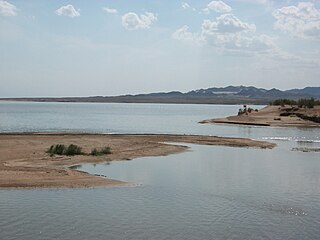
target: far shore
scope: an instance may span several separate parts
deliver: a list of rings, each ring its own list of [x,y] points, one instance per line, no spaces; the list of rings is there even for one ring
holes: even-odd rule
[[[286,127],[320,127],[320,106],[317,106],[311,109],[305,108],[300,108],[288,106],[268,106],[256,112],[254,110],[249,113],[235,116],[231,116],[223,118],[207,119],[198,123],[212,123],[235,124],[244,125],[263,126]]]
[[[206,145],[218,145],[234,147],[273,148],[275,144],[263,141],[259,141],[242,138],[232,138],[209,136],[190,135],[152,134],[101,134],[67,133],[0,133],[0,188],[72,188],[118,186],[126,186],[130,183],[91,175],[84,172],[72,169],[70,167],[84,163],[98,163],[119,160],[130,160],[136,158],[150,156],[165,156],[171,154],[180,153],[188,150],[188,146],[176,145],[173,143],[186,143]],[[87,156],[83,155],[73,156],[62,156],[54,155],[52,158],[46,151],[52,144],[75,144],[82,147],[85,152],[89,152],[93,148],[101,148],[107,146],[112,148],[112,154],[101,156]]]

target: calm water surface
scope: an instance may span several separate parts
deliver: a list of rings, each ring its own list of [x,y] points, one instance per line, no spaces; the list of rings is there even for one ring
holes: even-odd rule
[[[82,170],[138,184],[138,187],[48,190],[43,189],[31,190],[0,190],[0,239],[320,239],[320,160],[319,153],[306,153],[290,151],[292,147],[320,147],[320,129],[276,128],[197,124],[199,120],[235,114],[240,106],[140,104],[87,104],[55,103],[20,103],[0,102],[0,132],[71,131],[111,133],[166,133],[197,134],[244,137],[272,141],[278,144],[277,148],[269,150],[190,145],[191,150],[185,153],[161,157],[147,157],[131,161],[115,162],[109,164],[85,165],[78,167]]]

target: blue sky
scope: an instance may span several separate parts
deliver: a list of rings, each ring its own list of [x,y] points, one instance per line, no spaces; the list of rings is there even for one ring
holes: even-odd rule
[[[287,89],[309,86],[319,86],[320,66],[320,1],[311,1],[305,2],[285,0],[281,1],[263,0],[188,1],[150,0],[129,1],[79,0],[75,1],[15,0],[0,0],[0,97],[45,96],[78,96],[131,94],[174,90],[185,91],[216,86],[239,85],[253,85],[258,87]]]

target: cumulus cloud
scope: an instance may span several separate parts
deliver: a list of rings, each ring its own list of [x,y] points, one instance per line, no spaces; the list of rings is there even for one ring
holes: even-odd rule
[[[252,36],[246,36],[242,34],[229,34],[227,35],[219,35],[213,36],[215,37],[209,36],[212,37],[207,39],[211,41],[211,45],[212,43],[221,48],[228,51],[247,51],[259,53],[266,52],[274,48],[275,47],[274,40],[270,37],[266,35]]]
[[[128,30],[148,29],[149,28],[150,28],[153,23],[153,22],[157,20],[157,15],[153,13],[149,12],[145,12],[145,14],[143,14],[139,15],[133,12],[128,12],[122,16],[122,26]]]
[[[17,11],[17,7],[12,4],[6,1],[0,0],[0,13],[5,16],[15,16]]]
[[[267,52],[272,49],[275,48],[274,39],[266,35],[262,35],[256,36],[254,34],[256,28],[254,24],[250,24],[242,21],[232,14],[225,14],[218,17],[214,20],[204,20],[201,27],[201,31],[198,33],[194,33],[190,31],[188,26],[185,25],[178,29],[172,34],[172,38],[174,39],[188,42],[192,42],[197,45],[205,45],[212,46],[219,49],[226,51],[233,52],[242,52],[260,53]]]
[[[211,1],[203,11],[206,13],[208,13],[212,10],[216,12],[223,13],[227,13],[232,11],[232,8],[228,5],[222,1]]]
[[[107,13],[113,14],[117,14],[118,13],[117,9],[106,7],[104,7],[103,10],[104,11]]]
[[[215,32],[226,33],[234,33],[243,31],[248,32],[255,32],[256,28],[255,24],[250,24],[242,21],[232,14],[223,14],[212,21],[210,20],[204,20],[202,25],[202,29],[208,34]]]
[[[56,10],[55,13],[60,16],[67,16],[72,18],[77,17],[81,16],[80,15],[80,11],[79,9],[77,10],[73,7],[75,6],[68,4],[70,5],[63,6]]]
[[[320,10],[315,7],[314,3],[310,2],[301,2],[296,6],[291,6],[283,7],[274,11],[273,15],[277,20],[274,25],[274,28],[281,30],[292,35],[292,36],[304,38],[320,39]]]

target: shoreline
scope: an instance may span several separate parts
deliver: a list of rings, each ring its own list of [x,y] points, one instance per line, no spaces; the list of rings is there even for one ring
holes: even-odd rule
[[[87,163],[99,163],[111,161],[131,160],[137,158],[155,156],[163,156],[180,153],[187,151],[190,148],[182,145],[176,145],[173,143],[186,143],[206,145],[217,145],[235,147],[243,147],[264,148],[271,149],[277,145],[264,141],[259,141],[242,138],[231,138],[210,136],[194,135],[158,134],[105,134],[83,133],[60,133],[55,132],[49,133],[38,133],[0,133],[0,189],[13,189],[20,188],[24,189],[35,188],[74,188],[97,187],[124,186],[130,186],[130,183],[92,175],[88,173],[72,169],[71,166]],[[89,152],[94,147],[101,148],[107,146],[112,148],[112,154],[101,156],[89,156],[85,155],[69,156],[60,156],[56,155],[51,157],[45,152],[52,144],[75,144],[81,146],[85,152]]]
[[[312,109],[308,109],[302,108],[298,109],[288,106],[281,107],[279,106],[268,106],[263,108],[258,111],[252,111],[251,113],[234,116],[229,116],[224,118],[220,118],[208,119],[200,121],[199,123],[204,124],[209,123],[230,124],[247,125],[251,126],[282,127],[292,127],[315,128],[320,127],[320,122],[316,122],[308,120],[314,118],[320,119],[320,107],[318,106]]]

